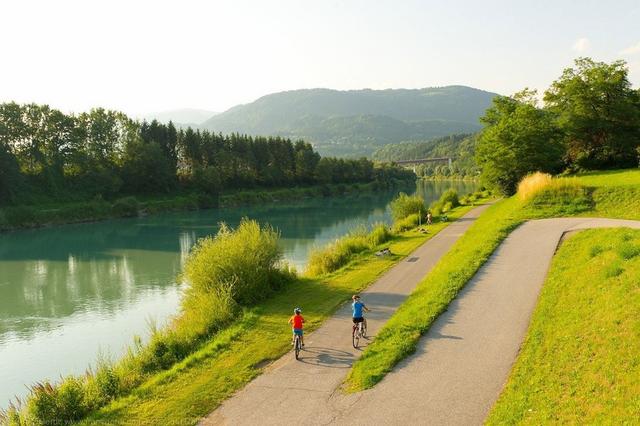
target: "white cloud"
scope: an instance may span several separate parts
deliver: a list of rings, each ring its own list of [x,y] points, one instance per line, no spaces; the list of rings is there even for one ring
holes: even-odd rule
[[[590,49],[590,42],[588,38],[584,38],[580,38],[574,43],[573,48],[573,50],[580,52],[584,52]]]
[[[628,47],[624,49],[619,52],[621,55],[632,55],[640,53],[640,42],[639,42],[634,45]]]

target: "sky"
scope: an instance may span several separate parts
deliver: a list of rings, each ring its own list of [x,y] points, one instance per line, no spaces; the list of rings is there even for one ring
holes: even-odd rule
[[[0,102],[12,101],[44,103],[67,112],[81,112],[97,106],[120,110],[132,116],[181,108],[199,108],[218,112],[277,91],[322,87],[344,90],[355,89],[417,88],[460,84],[508,95],[527,87],[544,91],[578,56],[589,56],[598,61],[627,60],[633,87],[640,87],[640,1],[498,0],[468,1],[368,0],[220,0],[199,1],[93,0],[72,1],[0,0]]]

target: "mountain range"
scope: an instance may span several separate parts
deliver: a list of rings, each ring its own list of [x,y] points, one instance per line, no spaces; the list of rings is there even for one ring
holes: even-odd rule
[[[236,106],[201,123],[199,127],[221,133],[241,133],[253,135],[278,135],[295,139],[304,139],[312,143],[321,154],[346,157],[370,156],[374,151],[387,144],[408,141],[425,140],[457,133],[473,133],[480,129],[479,118],[490,105],[495,93],[464,86],[446,86],[433,88],[373,90],[369,89],[342,91],[327,89],[308,89],[280,92],[264,96],[251,103]]]

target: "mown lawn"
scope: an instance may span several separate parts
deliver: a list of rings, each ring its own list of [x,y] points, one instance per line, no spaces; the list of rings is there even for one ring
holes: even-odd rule
[[[640,185],[633,184],[640,178],[640,170],[627,170],[583,175],[572,178],[579,186],[583,184],[586,196],[576,197],[573,192],[541,193],[541,197],[525,202],[515,196],[504,200],[489,208],[456,243],[423,280],[378,334],[375,341],[367,347],[360,359],[355,362],[346,379],[345,388],[346,392],[356,392],[373,387],[400,361],[413,353],[421,336],[425,334],[437,318],[513,229],[527,219],[563,216],[595,216],[640,219]]]
[[[487,424],[638,424],[640,417],[640,231],[626,229],[585,230],[565,241],[556,255],[543,288],[525,341],[506,387],[487,420]]]
[[[447,222],[431,225],[429,234],[422,234],[414,230],[405,232],[383,245],[391,248],[393,256],[382,258],[375,257],[372,249],[362,253],[343,268],[319,279],[302,279],[281,293],[246,312],[236,324],[213,339],[201,349],[171,369],[153,377],[129,396],[118,399],[86,420],[86,424],[98,422],[111,422],[115,424],[193,424],[216,408],[221,402],[260,373],[268,362],[279,358],[290,350],[290,327],[286,324],[294,306],[301,306],[307,321],[306,328],[310,331],[316,329],[356,292],[365,288],[386,271],[447,225]],[[461,216],[473,207],[468,206],[457,209],[448,216],[453,220]]]

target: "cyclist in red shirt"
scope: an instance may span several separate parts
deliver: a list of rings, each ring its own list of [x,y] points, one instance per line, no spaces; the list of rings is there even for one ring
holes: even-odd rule
[[[303,326],[305,321],[301,314],[301,308],[294,308],[294,315],[290,318],[288,322],[292,327],[293,334],[292,335],[292,346],[295,341],[295,335],[299,335],[301,340],[302,347],[304,347]]]

